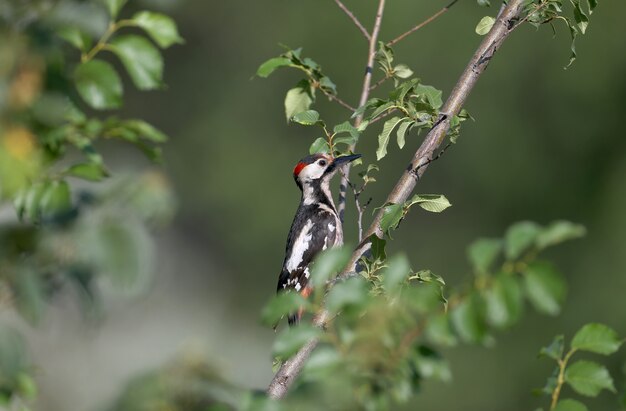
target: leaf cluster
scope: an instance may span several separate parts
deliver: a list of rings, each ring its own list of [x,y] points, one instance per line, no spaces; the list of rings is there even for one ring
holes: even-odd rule
[[[577,400],[569,398],[563,400],[560,396],[563,386],[567,385],[576,393],[586,397],[597,397],[603,389],[615,393],[616,391],[613,379],[606,367],[594,361],[584,360],[571,361],[574,354],[580,352],[588,352],[606,356],[611,355],[618,351],[624,340],[619,338],[617,333],[611,328],[603,324],[595,323],[590,323],[585,325],[576,333],[571,341],[569,350],[565,353],[565,340],[563,335],[559,335],[547,346],[541,349],[539,355],[557,362],[554,370],[543,388],[536,390],[537,395],[543,394],[551,397],[550,411],[584,411],[588,410],[587,406]]]

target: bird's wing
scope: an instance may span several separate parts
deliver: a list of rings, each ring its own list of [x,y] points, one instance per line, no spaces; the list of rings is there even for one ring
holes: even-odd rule
[[[309,266],[319,252],[334,245],[337,230],[335,217],[329,213],[321,213],[314,219],[306,219],[299,225],[305,229],[292,230],[290,233],[287,247],[290,252],[285,261],[278,283],[277,290],[280,291],[284,289],[294,289],[299,292],[303,292],[308,284],[310,274],[310,270]]]

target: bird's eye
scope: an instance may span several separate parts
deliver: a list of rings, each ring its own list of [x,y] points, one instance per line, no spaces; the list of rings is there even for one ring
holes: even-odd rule
[[[321,160],[317,163],[321,166],[324,166],[328,163],[324,160]]]

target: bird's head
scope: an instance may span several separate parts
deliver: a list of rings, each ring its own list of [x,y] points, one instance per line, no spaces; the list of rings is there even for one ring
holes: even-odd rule
[[[293,175],[297,185],[302,189],[304,185],[309,185],[317,182],[328,181],[334,176],[339,168],[345,164],[361,157],[360,154],[347,155],[335,158],[326,154],[314,154],[306,157],[298,162],[293,171]]]

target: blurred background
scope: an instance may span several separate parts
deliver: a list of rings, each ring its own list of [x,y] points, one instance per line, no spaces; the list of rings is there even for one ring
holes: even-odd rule
[[[103,292],[102,315],[97,321],[85,321],[72,297],[55,299],[38,327],[20,325],[32,354],[40,393],[36,409],[48,411],[95,411],[116,398],[132,378],[167,363],[178,356],[209,358],[229,379],[247,387],[264,388],[272,377],[270,350],[275,333],[258,322],[261,308],[273,295],[291,219],[300,197],[290,173],[295,163],[306,154],[318,131],[285,123],[283,96],[300,78],[296,72],[280,71],[266,80],[253,77],[259,63],[284,51],[279,44],[304,48],[303,54],[316,60],[337,85],[340,97],[356,106],[368,47],[361,34],[332,1],[250,1],[131,0],[123,15],[148,7],[166,12],[174,18],[186,43],[165,51],[165,90],[140,94],[127,82],[127,100],[119,116],[144,118],[172,137],[164,148],[164,170],[176,194],[178,210],[172,224],[156,233],[154,275],[142,292]],[[570,292],[562,314],[552,319],[529,311],[520,325],[498,336],[494,348],[462,346],[445,352],[453,371],[453,384],[427,382],[422,392],[406,409],[457,410],[534,410],[542,401],[532,396],[531,389],[542,386],[552,366],[536,358],[537,351],[558,333],[573,334],[584,322],[601,321],[626,335],[626,145],[622,124],[626,107],[626,2],[602,2],[592,16],[587,34],[577,39],[578,60],[568,70],[569,32],[558,24],[556,38],[549,27],[522,26],[504,43],[465,105],[476,121],[464,123],[458,143],[432,164],[416,188],[419,193],[444,193],[454,206],[442,214],[412,212],[395,234],[391,251],[406,250],[415,269],[430,268],[453,287],[471,277],[465,247],[476,237],[500,236],[511,223],[528,219],[543,224],[562,218],[586,225],[588,236],[548,252],[567,278]],[[444,101],[480,41],[473,28],[483,15],[495,15],[499,5],[481,9],[474,0],[460,0],[448,13],[395,46],[396,62],[408,64],[424,82],[443,90]],[[388,41],[442,8],[445,1],[388,1],[380,38]],[[371,219],[371,210],[381,204],[422,139],[412,136],[402,152],[394,144],[380,164],[381,171],[364,196],[374,198],[365,220]],[[146,162],[108,145],[104,150],[115,175],[147,167]],[[343,122],[350,114],[318,95],[317,109],[330,125]],[[357,147],[367,165],[375,161],[376,127],[369,128]],[[345,2],[369,28],[374,20],[375,3],[350,0]],[[611,358],[610,371],[623,389],[625,353]],[[349,200],[345,230],[347,242],[356,242],[354,203]],[[603,394],[592,409],[617,409],[614,397]]]

